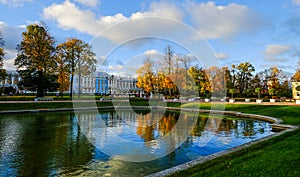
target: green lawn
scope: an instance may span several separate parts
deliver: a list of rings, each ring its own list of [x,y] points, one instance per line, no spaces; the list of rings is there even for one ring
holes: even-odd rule
[[[230,177],[235,176],[270,176],[274,177],[281,176],[300,176],[300,129],[296,129],[295,131],[289,132],[271,139],[251,146],[242,150],[226,155],[196,166],[187,170],[181,171],[171,176],[211,176],[226,176]],[[270,116],[282,119],[284,124],[300,125],[300,107],[294,106],[256,105],[234,104],[226,104],[226,110],[257,114]],[[211,104],[201,104],[201,108],[209,109]],[[195,107],[195,105],[189,104],[183,106],[186,107]]]
[[[187,170],[182,171],[170,176],[231,176],[283,176],[300,176],[300,129],[296,130],[253,145],[249,147],[239,151],[226,155],[196,166]],[[300,125],[300,107],[296,106],[257,105],[255,104],[248,105],[244,104],[226,104],[226,110],[264,115],[282,119],[284,124]],[[38,102],[2,103],[0,102],[0,111],[7,110],[45,109],[64,108],[72,108],[73,104],[72,102]],[[205,103],[188,103],[181,106],[184,107],[199,107],[202,109],[210,109],[211,104]],[[149,106],[148,101],[139,100],[141,101],[132,101],[129,103],[133,106]],[[97,106],[111,106],[115,104],[109,100],[105,102],[97,102]],[[179,107],[181,103],[168,103],[168,107]],[[82,102],[82,107],[89,107],[95,103]],[[222,109],[223,105],[214,104],[214,109]]]

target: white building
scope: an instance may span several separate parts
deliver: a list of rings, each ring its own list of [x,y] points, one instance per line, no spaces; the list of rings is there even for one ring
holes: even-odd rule
[[[292,82],[292,91],[293,99],[295,99],[299,100],[300,98],[300,82]]]
[[[143,91],[141,89],[137,88],[137,84],[136,86],[137,81],[135,78],[129,77],[125,77],[110,75],[108,73],[104,72],[97,72],[95,73],[94,73],[89,76],[81,76],[80,89],[82,94],[88,94],[115,95],[120,95],[137,94],[141,94],[139,93]],[[78,75],[74,75],[73,89],[74,93],[79,93],[79,79]]]

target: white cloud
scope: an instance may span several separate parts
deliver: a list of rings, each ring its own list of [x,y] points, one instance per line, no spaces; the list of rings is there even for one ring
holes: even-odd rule
[[[7,5],[17,6],[21,6],[25,3],[27,2],[31,2],[34,0],[0,0],[0,3]]]
[[[120,70],[125,66],[121,65],[110,65],[109,64],[108,69],[112,71],[118,71]]]
[[[149,50],[148,50],[143,53],[146,55],[155,55],[160,53],[156,50],[154,49],[153,49]]]
[[[4,68],[8,70],[15,70],[14,61],[15,57],[16,58],[17,53],[16,48],[18,43],[19,44],[21,40],[21,34],[24,30],[24,28],[19,28],[12,27],[3,22],[0,21],[0,31],[3,38],[5,42],[4,46],[3,46],[5,54],[4,59]]]
[[[264,59],[267,61],[280,62],[284,62],[288,61],[288,59],[283,57],[278,57],[274,56],[276,57],[271,57]]]
[[[125,21],[132,20],[132,23],[128,24],[122,28],[115,29],[105,33],[104,35],[112,41],[117,42],[124,41],[124,39],[129,39],[139,34],[147,34],[147,32],[154,33],[152,32],[158,31],[177,30],[166,23],[161,23],[158,21],[151,20],[153,21],[141,22],[137,23],[135,20],[147,17],[161,17],[174,19],[180,21],[183,17],[183,13],[173,4],[162,2],[155,2],[151,3],[148,11],[134,13],[127,17],[120,13],[110,16],[104,16],[98,17],[90,11],[81,9],[73,3],[67,0],[61,4],[53,4],[48,7],[44,8],[43,15],[44,19],[51,20],[55,21],[61,28],[68,29],[72,29],[95,36],[100,35],[98,34],[111,26]]]
[[[291,50],[291,46],[287,45],[270,44],[265,47],[265,51],[264,52],[266,56],[265,60],[269,61],[280,62],[284,62],[288,61],[287,57],[283,55],[285,54]]]
[[[101,2],[98,0],[75,0],[75,1],[87,6],[94,7],[95,7]]]
[[[223,59],[228,59],[229,57],[229,55],[225,53],[219,52],[221,53],[217,53],[216,56],[217,58],[222,60]]]
[[[94,35],[98,33],[102,26],[100,25],[99,27],[99,23],[95,16],[92,12],[80,10],[77,6],[69,1],[65,1],[64,3],[60,4],[53,4],[50,6],[46,8],[44,8],[43,15],[44,19],[52,20],[56,21],[59,26],[60,27],[66,29],[74,29],[84,33],[86,33]]]
[[[259,16],[247,7],[242,5],[232,3],[227,6],[216,6],[214,2],[210,1],[206,3],[202,3],[198,4],[193,2],[189,2],[187,6],[187,11],[190,13],[192,21],[196,26],[200,32],[205,37],[209,39],[223,38],[224,39],[230,38],[236,35],[241,34],[250,33],[256,30],[263,25],[263,22]]]
[[[300,0],[292,0],[292,3],[295,5],[300,5]]]
[[[265,48],[265,54],[271,56],[279,55],[287,52],[291,49],[291,46],[287,45],[269,44],[271,45],[267,45]]]

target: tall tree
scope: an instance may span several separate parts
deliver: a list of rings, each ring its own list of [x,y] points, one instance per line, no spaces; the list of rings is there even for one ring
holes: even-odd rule
[[[54,46],[55,42],[54,38],[51,36],[45,26],[41,24],[32,24],[27,26],[26,31],[22,33],[22,41],[17,47],[18,54],[15,60],[15,64],[19,73],[23,79],[33,79],[34,84],[32,85],[34,89],[37,88],[37,97],[44,97],[47,91],[47,87],[53,85],[46,85],[49,83],[49,79],[52,80],[55,69],[57,64],[54,56],[55,48]]]
[[[193,79],[197,88],[198,88],[198,92],[199,96],[209,97],[209,96],[211,93],[211,87],[210,82],[208,76],[205,71],[201,67],[200,69],[197,65],[189,68],[189,73]]]
[[[249,82],[253,75],[252,74],[255,70],[254,66],[251,63],[247,62],[243,62],[245,63],[241,63],[237,66],[238,72],[238,88],[239,93],[245,93],[249,86]]]
[[[213,66],[205,70],[210,82],[211,88],[212,93],[213,93],[217,96],[225,96],[226,87],[226,83],[224,72],[222,68],[219,68],[215,66]]]
[[[145,61],[143,66],[139,68],[136,72],[138,76],[137,81],[138,79],[137,86],[140,88],[142,88],[149,94],[153,92],[154,92],[155,78],[155,74],[153,72],[153,64],[152,62],[148,57]]]
[[[57,73],[58,81],[59,85],[58,90],[60,92],[60,96],[63,97],[63,94],[64,92],[69,90],[70,84],[70,76],[69,69],[65,62],[64,53],[62,50],[62,44],[58,45],[56,49],[57,55],[58,68]]]
[[[166,57],[165,55],[165,59],[167,66],[167,73],[169,76],[172,72],[172,70],[173,66],[172,68],[173,63],[172,59],[174,54],[172,53],[174,53],[171,46],[169,45],[168,44],[165,50],[166,54],[165,52]]]
[[[5,53],[3,48],[2,48],[4,45],[4,41],[0,32],[0,81],[4,80],[6,78],[7,74],[5,69],[3,68],[4,64],[4,57]]]
[[[293,76],[292,76],[291,80],[295,82],[300,82],[300,70],[297,70]]]
[[[78,91],[79,91],[78,95],[80,98],[81,90],[81,77],[92,73],[96,71],[96,63],[95,54],[92,50],[90,45],[79,39],[75,38],[69,38],[63,43],[59,45],[60,50],[61,54],[60,54],[63,58],[64,62],[67,63],[67,67],[69,68],[69,72],[71,77],[70,86],[70,97],[74,96],[73,95],[73,89],[74,75],[77,74],[78,76]]]

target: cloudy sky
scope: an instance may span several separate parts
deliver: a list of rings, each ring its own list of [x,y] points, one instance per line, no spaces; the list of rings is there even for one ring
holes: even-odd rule
[[[140,61],[147,57],[159,58],[164,52],[166,45],[171,45],[176,53],[183,54],[191,54],[200,59],[200,64],[204,65],[214,60],[221,65],[229,65],[247,61],[251,62],[258,72],[268,67],[276,66],[292,74],[298,67],[297,63],[300,57],[300,0],[235,0],[204,1],[200,0],[181,1],[119,0],[55,0],[51,1],[23,0],[0,0],[0,30],[5,42],[5,68],[9,70],[15,70],[13,63],[16,53],[15,49],[21,38],[21,34],[29,24],[43,22],[47,25],[52,36],[54,36],[58,43],[64,42],[67,38],[74,37],[84,40],[92,45],[98,59],[98,70],[106,70],[112,73],[138,66]]]

